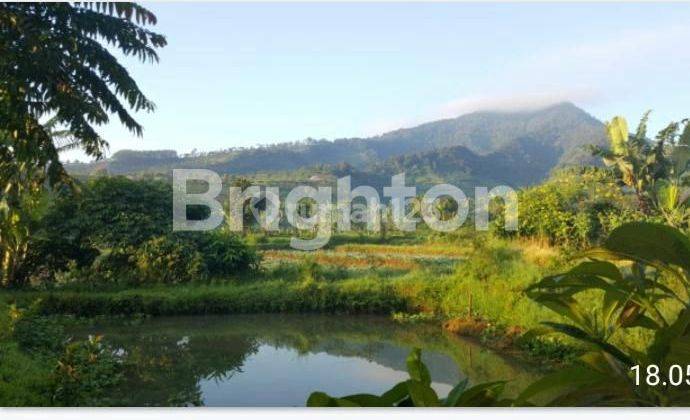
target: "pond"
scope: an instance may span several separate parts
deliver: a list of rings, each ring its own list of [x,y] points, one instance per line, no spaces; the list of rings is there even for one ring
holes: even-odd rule
[[[228,316],[168,317],[148,319],[137,323],[110,323],[77,328],[73,335],[102,334],[105,341],[127,356],[128,365],[125,382],[112,394],[112,405],[135,406],[200,405],[211,406],[304,406],[310,392],[318,390],[337,396],[355,393],[381,393],[396,383],[407,378],[405,360],[411,348],[420,347],[434,381],[432,385],[440,396],[445,396],[455,383],[466,377],[473,383],[504,379],[511,381],[507,387],[515,391],[539,376],[535,370],[483,348],[474,341],[463,339],[442,330],[438,325],[397,323],[385,317],[320,315],[234,315]]]

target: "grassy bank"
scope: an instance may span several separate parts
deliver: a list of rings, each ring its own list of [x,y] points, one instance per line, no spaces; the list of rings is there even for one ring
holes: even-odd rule
[[[41,298],[40,309],[44,314],[70,314],[78,316],[145,314],[152,315],[171,315],[300,312],[389,314],[394,312],[423,313],[442,319],[458,317],[478,317],[496,324],[529,328],[550,316],[549,312],[525,297],[522,290],[546,274],[553,272],[562,265],[556,251],[538,244],[496,239],[485,236],[462,242],[441,242],[398,245],[382,244],[350,244],[308,254],[285,250],[267,252],[262,274],[224,281],[176,285],[153,285],[128,288],[87,287],[76,285],[48,291],[3,291],[0,298],[7,302],[15,301],[21,306]]]
[[[3,298],[26,302],[41,299],[39,307],[42,314],[70,314],[79,316],[145,314],[154,316],[165,315],[224,314],[243,313],[302,312],[386,314],[406,309],[405,301],[394,293],[393,288],[384,283],[372,280],[350,280],[331,282],[293,282],[278,280],[270,280],[245,284],[231,283],[215,286],[188,286],[141,288],[107,292],[79,292],[67,291],[45,292],[21,292],[10,295],[4,294]]]

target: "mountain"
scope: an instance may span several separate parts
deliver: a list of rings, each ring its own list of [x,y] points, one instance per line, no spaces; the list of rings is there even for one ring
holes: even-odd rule
[[[286,172],[312,167],[331,168],[346,163],[361,174],[380,175],[393,171],[414,173],[416,178],[437,182],[458,180],[487,179],[514,185],[525,185],[540,181],[555,167],[590,163],[591,159],[583,146],[590,144],[605,145],[606,141],[602,123],[571,103],[560,103],[539,110],[511,112],[482,111],[393,131],[376,137],[340,139],[334,141],[309,139],[305,141],[247,148],[240,148],[195,155],[177,156],[174,151],[121,151],[104,161],[87,164],[68,164],[68,170],[78,175],[104,169],[112,174],[167,173],[173,168],[208,168],[220,173],[236,175],[257,173]]]

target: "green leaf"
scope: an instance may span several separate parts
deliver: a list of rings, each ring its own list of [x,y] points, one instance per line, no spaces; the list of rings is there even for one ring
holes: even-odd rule
[[[464,391],[456,400],[454,407],[486,407],[504,405],[503,401],[499,400],[505,388],[506,381],[497,381],[480,384],[472,387]]]
[[[658,364],[668,359],[671,352],[673,343],[679,340],[683,341],[688,334],[688,327],[690,324],[690,307],[685,307],[680,313],[677,319],[670,326],[657,330],[652,344],[649,348],[648,353],[650,359]],[[682,348],[677,346],[677,350]]]
[[[625,118],[619,116],[612,118],[612,121],[606,124],[607,133],[610,140],[612,151],[618,155],[624,154],[625,150],[625,144],[627,143],[629,134],[627,122]]]
[[[614,230],[604,244],[603,248],[608,251],[631,260],[646,262],[655,266],[672,265],[680,267],[690,273],[690,241],[686,235],[674,228],[665,225],[643,222],[633,222],[624,225]]]
[[[573,276],[582,276],[586,278],[588,275],[592,275],[607,278],[616,281],[623,281],[623,276],[617,266],[611,262],[603,261],[598,261],[586,261],[579,264],[567,273]]]
[[[411,379],[415,380],[427,385],[431,384],[431,378],[429,372],[427,368],[424,364],[421,359],[421,351],[419,348],[415,348],[408,356],[406,362],[408,371]]]
[[[571,297],[572,296],[553,293],[540,293],[530,297],[536,302],[550,309],[556,313],[571,320],[576,323],[582,325],[588,325],[588,320],[586,316],[579,307],[576,300]]]
[[[307,401],[307,407],[360,407],[359,403],[347,398],[351,398],[358,399],[362,401],[371,401],[363,398],[363,394],[359,394],[343,398],[334,398],[322,392],[314,392],[309,397]],[[371,406],[377,406],[376,404]]]
[[[396,384],[393,388],[381,395],[380,399],[383,406],[393,406],[397,404],[409,396],[409,390],[408,392],[407,381]]]
[[[443,406],[454,407],[457,401],[467,387],[469,382],[467,377],[465,379],[459,382],[450,392],[445,400]]]
[[[534,299],[539,295],[545,293],[554,293],[560,295],[572,295],[590,289],[600,289],[608,292],[620,298],[625,296],[625,291],[621,289],[623,282],[623,277],[619,269],[613,263],[602,261],[587,261],[581,263],[572,269],[565,273],[547,277],[527,288],[526,291],[529,297]]]
[[[563,369],[547,375],[529,385],[526,389],[521,392],[517,399],[521,403],[525,402],[536,395],[546,392],[553,393],[564,388],[570,388],[570,389],[593,384],[607,379],[607,376],[595,370],[582,366],[575,366]]]
[[[581,341],[585,341],[594,345],[613,356],[625,365],[630,367],[634,364],[632,359],[616,347],[598,338],[591,335],[578,327],[566,324],[551,322],[542,322],[542,324],[549,326],[555,330]]]
[[[632,328],[636,327],[654,330],[660,329],[660,324],[649,317],[645,315],[640,315],[635,319],[624,327],[628,328]]]
[[[650,113],[651,115],[651,110],[647,110],[643,115],[638,125],[635,135],[636,139],[645,141],[646,140],[647,132],[647,126],[649,118]]]
[[[413,401],[416,407],[437,407],[441,405],[438,397],[435,391],[428,384],[415,380],[409,380],[407,383],[409,394]]]
[[[322,392],[313,392],[308,398],[307,403],[307,407],[332,407],[336,406],[334,401],[335,399]]]
[[[345,400],[362,407],[381,407],[390,406],[390,404],[386,404],[382,401],[380,397],[370,394],[356,394],[340,398],[340,400]]]

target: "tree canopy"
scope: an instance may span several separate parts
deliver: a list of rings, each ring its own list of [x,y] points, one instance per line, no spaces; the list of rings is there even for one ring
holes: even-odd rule
[[[127,129],[138,135],[142,135],[142,126],[130,115],[131,111],[152,111],[155,105],[144,95],[135,81],[114,54],[116,50],[127,56],[133,56],[144,62],[158,61],[156,49],[166,45],[165,37],[146,28],[157,23],[155,15],[143,7],[133,3],[0,3],[0,129],[6,133],[0,146],[3,165],[12,160],[46,170],[50,181],[54,183],[65,176],[58,158],[58,150],[51,137],[39,121],[44,116],[54,116],[58,124],[69,130],[87,155],[101,159],[108,144],[96,131],[96,126],[108,123],[113,113]]]

